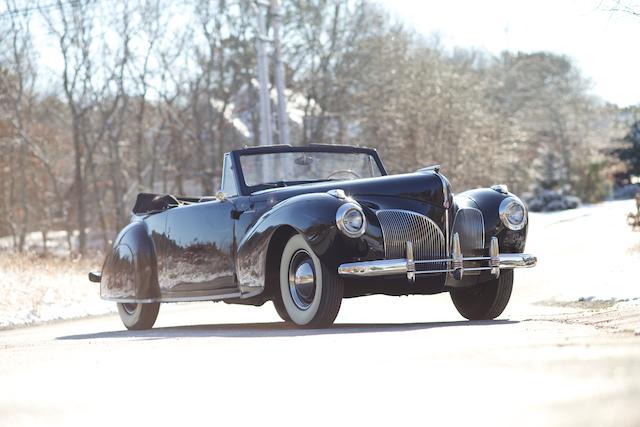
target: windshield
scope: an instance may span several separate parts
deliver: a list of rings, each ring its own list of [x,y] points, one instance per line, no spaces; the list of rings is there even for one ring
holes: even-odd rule
[[[382,175],[377,163],[371,155],[364,153],[321,152],[285,152],[281,153],[253,154],[240,155],[240,161],[245,183],[249,187],[263,186],[266,188],[299,184],[312,182],[376,177]]]

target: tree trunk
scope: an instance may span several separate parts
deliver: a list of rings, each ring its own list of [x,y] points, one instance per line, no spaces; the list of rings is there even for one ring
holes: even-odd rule
[[[75,176],[76,203],[77,213],[77,225],[79,233],[79,242],[78,251],[80,255],[86,255],[86,228],[85,191],[85,186],[82,171],[82,148],[79,117],[75,116],[73,118],[73,136],[74,154]]]
[[[26,163],[27,150],[26,141],[22,140],[19,153],[19,165],[20,187],[19,194],[20,192],[20,207],[22,211],[22,215],[20,227],[20,233],[18,243],[18,252],[23,252],[27,235],[29,228],[29,209],[27,199],[27,194],[28,192],[25,171],[27,166]]]
[[[43,255],[45,255],[45,257],[48,253],[47,242],[47,230],[45,229],[44,228],[41,232],[42,239],[43,245]]]

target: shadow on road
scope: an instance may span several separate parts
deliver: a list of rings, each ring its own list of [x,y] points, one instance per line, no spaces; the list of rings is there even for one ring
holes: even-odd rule
[[[464,321],[419,323],[354,323],[334,324],[331,328],[321,329],[302,329],[283,322],[238,324],[196,325],[157,328],[141,331],[111,331],[88,334],[71,335],[58,337],[57,340],[86,340],[97,339],[120,338],[158,339],[200,337],[251,338],[276,337],[288,337],[322,335],[386,332],[398,332],[448,327],[456,327],[491,326],[513,324],[520,322],[512,320],[477,321]]]

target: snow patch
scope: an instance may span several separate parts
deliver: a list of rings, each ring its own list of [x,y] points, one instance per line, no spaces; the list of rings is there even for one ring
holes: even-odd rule
[[[640,298],[640,288],[636,280],[640,275],[640,252],[634,250],[640,241],[640,232],[634,232],[626,223],[626,216],[628,212],[635,209],[635,201],[615,201],[581,207],[568,211],[549,213],[531,213],[526,252],[530,252],[538,256],[538,266],[531,271],[539,285],[548,289],[545,294],[553,294],[553,300],[559,302],[622,301],[632,301]],[[543,298],[548,301],[548,295]]]
[[[75,261],[65,258],[41,258],[34,255],[1,253],[0,259],[0,328],[5,328],[94,315],[99,315],[114,312],[116,308],[115,304],[100,299],[98,286],[88,281],[87,272],[99,265],[99,262],[89,260]]]

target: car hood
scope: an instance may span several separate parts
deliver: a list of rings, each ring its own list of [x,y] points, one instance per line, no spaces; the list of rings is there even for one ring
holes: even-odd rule
[[[345,191],[346,195],[356,200],[366,202],[378,202],[383,199],[390,198],[403,199],[425,203],[441,207],[448,207],[451,202],[451,193],[449,183],[445,177],[434,171],[420,171],[418,172],[361,179],[313,183],[265,190],[254,193],[254,197],[268,199],[275,203],[302,194],[324,192],[334,189],[341,189]]]

